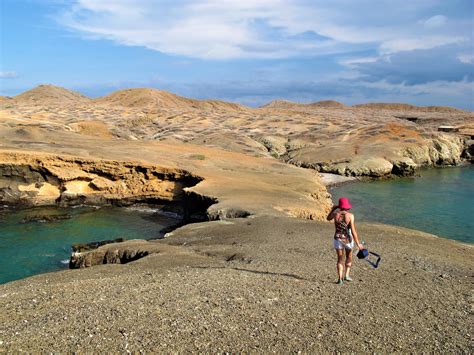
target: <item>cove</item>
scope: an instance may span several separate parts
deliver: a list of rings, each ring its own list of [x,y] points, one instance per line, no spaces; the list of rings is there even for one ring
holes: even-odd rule
[[[115,207],[105,207],[101,208],[91,207],[64,208],[50,207],[41,207],[22,210],[5,208],[0,211],[0,284],[32,275],[69,268],[68,264],[71,253],[71,245],[75,243],[84,243],[103,240],[120,238],[129,239],[151,239],[160,237],[160,231],[164,228],[175,224],[179,221],[171,216],[164,215],[157,209],[130,207],[123,208]]]
[[[376,222],[401,226],[427,232],[435,235],[468,243],[474,243],[474,166],[458,167],[423,170],[419,172],[419,176],[412,178],[399,178],[391,180],[368,182],[356,182],[333,187],[329,189],[335,204],[340,196],[350,198],[357,221]]]

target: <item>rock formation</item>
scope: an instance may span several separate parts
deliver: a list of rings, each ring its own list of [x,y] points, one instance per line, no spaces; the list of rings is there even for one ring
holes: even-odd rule
[[[30,155],[17,153],[0,153],[0,199],[3,203],[27,205],[59,205],[90,204],[95,205],[131,203],[151,199],[166,201],[183,201],[184,188],[193,186],[203,179],[182,170],[163,168],[138,163],[97,160],[89,160],[73,157],[40,155],[35,157]]]

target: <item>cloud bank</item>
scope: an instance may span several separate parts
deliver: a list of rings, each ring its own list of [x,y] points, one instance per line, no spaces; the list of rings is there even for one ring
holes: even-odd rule
[[[448,44],[469,42],[470,37],[463,35],[469,32],[470,21],[452,22],[446,16],[439,14],[426,18],[412,19],[413,15],[429,9],[436,1],[420,1],[401,7],[399,3],[387,0],[370,1],[366,0],[353,1],[343,0],[324,1],[320,0],[214,0],[193,1],[186,0],[78,0],[58,17],[58,21],[70,28],[92,36],[109,39],[125,45],[143,46],[164,53],[206,59],[267,58],[284,58],[303,55],[319,55],[351,51],[357,48],[375,48],[385,54],[418,49],[429,49]]]
[[[201,0],[74,0],[64,2],[53,18],[62,26],[85,40],[104,39],[124,47],[131,46],[146,48],[177,62],[189,62],[189,66],[210,74],[187,80],[179,77],[171,70],[160,82],[151,78],[158,73],[150,73],[149,79],[130,78],[129,84],[141,80],[140,86],[153,86],[171,90],[183,95],[198,97],[214,97],[258,106],[274,98],[284,98],[302,101],[314,101],[324,99],[338,99],[350,104],[367,101],[404,101],[416,104],[435,104],[452,105],[470,109],[474,109],[474,63],[472,2],[468,0],[445,1],[441,0],[421,0],[410,2],[387,0]],[[214,66],[219,68],[219,80],[213,70]]]

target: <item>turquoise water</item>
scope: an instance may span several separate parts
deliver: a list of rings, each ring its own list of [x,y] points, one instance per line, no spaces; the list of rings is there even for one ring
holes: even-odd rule
[[[155,213],[151,210],[140,210],[132,208],[100,208],[81,207],[64,209],[52,208],[37,208],[25,210],[1,210],[0,215],[0,284],[36,274],[68,268],[68,264],[72,244],[119,238],[130,239],[149,239],[158,237],[161,229],[174,223],[174,219]],[[52,222],[37,222],[21,223],[25,218],[38,215],[65,215],[70,215],[69,219],[60,220]]]
[[[336,204],[339,197],[349,197],[356,217],[360,221],[372,221],[402,226],[427,232],[443,237],[474,244],[474,167],[462,167],[424,170],[420,172],[420,177],[361,183],[351,183],[329,189]]]

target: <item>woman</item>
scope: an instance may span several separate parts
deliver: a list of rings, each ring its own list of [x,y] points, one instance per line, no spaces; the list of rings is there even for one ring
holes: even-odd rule
[[[333,244],[337,254],[337,265],[338,279],[337,284],[342,285],[344,281],[353,281],[349,275],[352,263],[352,250],[354,246],[354,239],[358,249],[364,249],[363,245],[360,242],[355,228],[354,215],[348,212],[352,207],[348,198],[340,198],[338,205],[333,207],[326,219],[329,221],[334,219],[335,227],[335,232]],[[344,250],[345,252],[345,274],[344,271]]]

